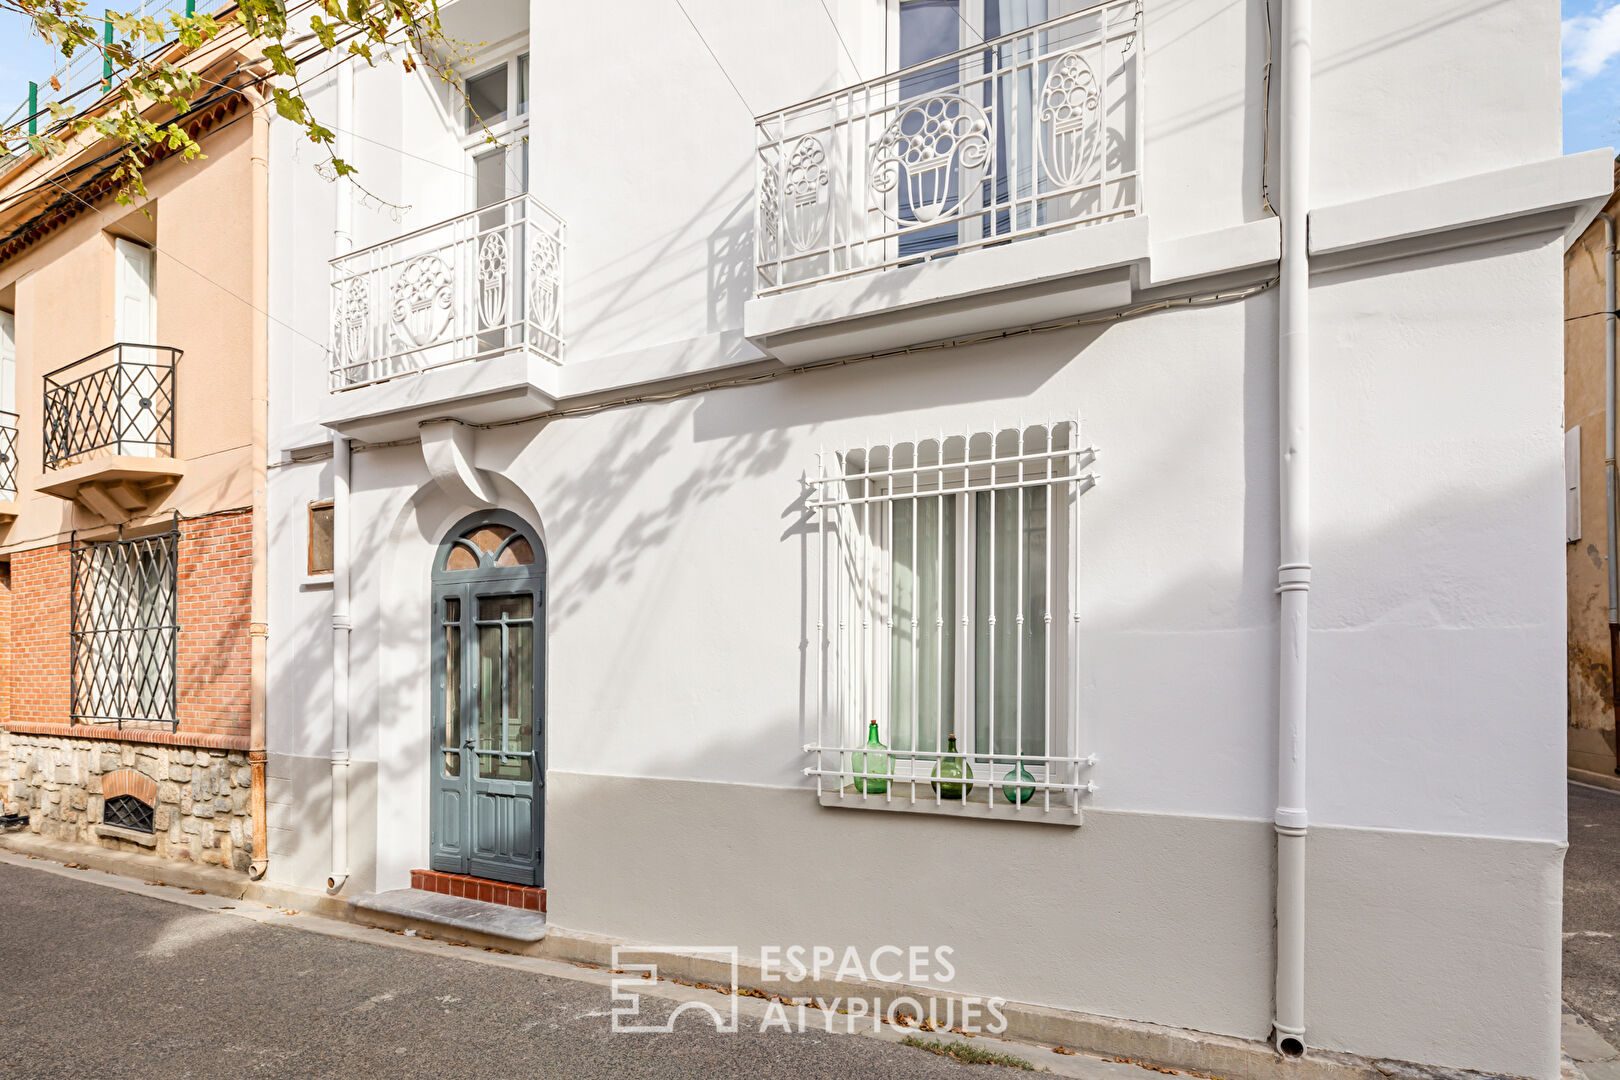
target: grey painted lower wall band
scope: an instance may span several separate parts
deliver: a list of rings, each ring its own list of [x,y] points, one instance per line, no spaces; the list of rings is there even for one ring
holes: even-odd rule
[[[634,941],[737,945],[746,958],[768,945],[952,945],[956,993],[996,995],[1045,1007],[1263,1041],[1269,1035],[1272,999],[1274,853],[1271,822],[1088,810],[1079,830],[1036,829],[908,815],[854,814],[817,806],[814,792],[548,772],[547,881],[552,922],[559,928]],[[1473,838],[1319,826],[1307,878],[1307,1006],[1314,1048],[1551,1080],[1557,1073],[1562,846],[1545,842]]]
[[[1088,809],[1083,828],[1061,829],[822,808],[813,791],[552,771],[547,771],[546,880],[550,918],[559,937],[679,945],[735,945],[745,959],[770,946],[950,945],[956,974],[950,992],[1001,997],[1039,1009],[1204,1033],[1264,1046],[1271,1020],[1274,851],[1271,822]],[[1307,1004],[1313,1050],[1552,1080],[1557,1074],[1562,846],[1548,842],[1315,826],[1307,881]],[[298,830],[296,822],[326,824],[325,759],[271,756],[273,883],[318,890],[327,870],[324,828]],[[356,759],[351,824],[351,893],[373,887],[380,845],[425,850],[425,840],[378,826],[376,764]]]

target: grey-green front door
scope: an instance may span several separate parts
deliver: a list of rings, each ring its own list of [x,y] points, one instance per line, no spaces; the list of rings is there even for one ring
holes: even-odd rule
[[[460,521],[437,552],[433,578],[433,660],[431,868],[523,884],[542,884],[544,742],[543,705],[545,568],[543,550],[534,531],[512,514],[491,510]]]

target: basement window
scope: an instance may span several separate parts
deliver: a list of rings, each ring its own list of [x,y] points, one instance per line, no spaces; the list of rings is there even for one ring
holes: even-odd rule
[[[149,834],[154,832],[154,808],[133,795],[124,794],[106,800],[103,810],[103,824]]]

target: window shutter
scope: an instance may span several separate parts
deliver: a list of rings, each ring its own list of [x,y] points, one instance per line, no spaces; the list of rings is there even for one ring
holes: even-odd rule
[[[139,344],[155,344],[154,264],[154,251],[141,243],[115,237],[117,257],[117,296],[115,314],[115,339],[120,342]]]
[[[0,411],[16,413],[16,363],[15,340],[15,321],[13,312],[0,311]]]
[[[1581,540],[1580,442],[1580,426],[1568,428],[1565,437],[1566,528],[1566,541],[1572,543]]]

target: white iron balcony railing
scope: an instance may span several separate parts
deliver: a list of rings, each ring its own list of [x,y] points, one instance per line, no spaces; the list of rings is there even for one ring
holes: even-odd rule
[[[562,358],[562,282],[565,230],[562,220],[530,195],[520,195],[332,260],[331,388],[343,390],[462,361],[482,359],[527,350],[555,364]]]
[[[1079,11],[758,118],[757,291],[759,295],[1141,213],[1143,13],[1140,0],[1107,0]]]

